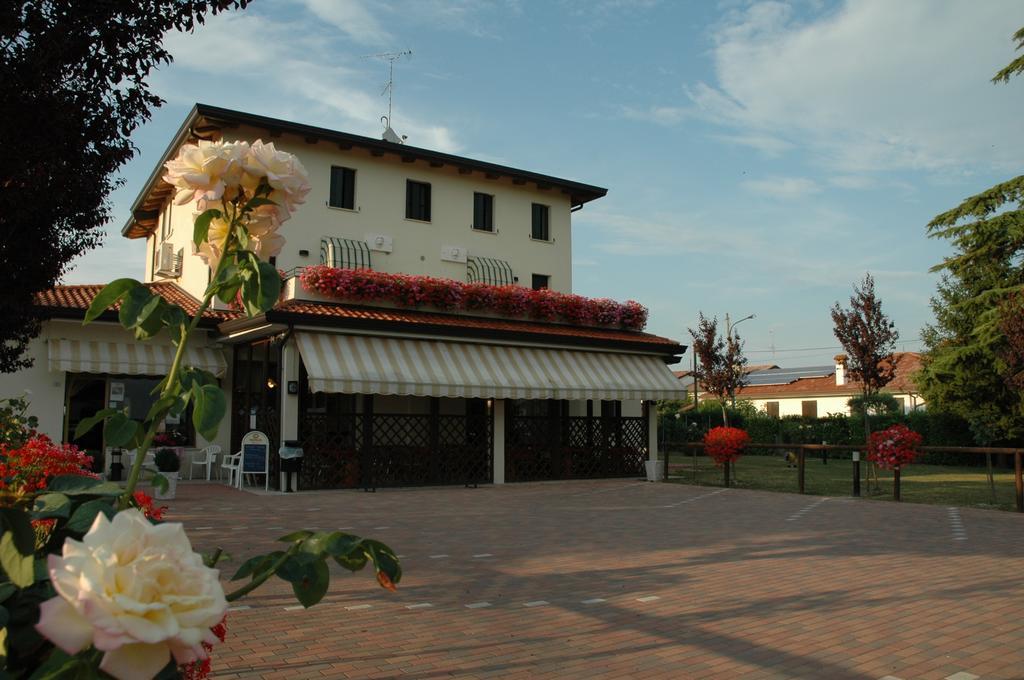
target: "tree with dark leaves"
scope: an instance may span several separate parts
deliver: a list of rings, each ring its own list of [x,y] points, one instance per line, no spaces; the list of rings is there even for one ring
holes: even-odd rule
[[[874,403],[880,390],[894,378],[897,366],[893,354],[899,334],[894,325],[883,312],[881,300],[876,296],[873,278],[868,272],[859,287],[855,285],[849,309],[843,309],[837,301],[831,311],[835,335],[847,354],[846,377],[860,383],[861,395],[858,403],[869,407],[861,408],[866,444],[870,437],[870,405]]]
[[[1024,434],[1024,394],[1019,386],[1007,381],[1013,329],[1007,326],[1003,316],[1017,314],[1015,300],[1024,290],[1024,174],[992,187],[962,201],[960,205],[935,217],[928,225],[929,237],[949,240],[954,252],[931,270],[943,273],[931,305],[936,320],[921,331],[927,349],[918,383],[930,409],[955,414],[968,422],[976,444],[985,445],[1019,440]],[[1024,72],[1024,56],[1019,56],[991,79],[996,83],[1005,83]],[[1024,49],[1024,27],[1014,35],[1018,50]]]
[[[30,340],[38,334],[41,317],[33,305],[34,294],[55,286],[77,256],[100,244],[103,227],[111,218],[108,194],[123,181],[113,175],[136,153],[129,137],[163,101],[150,91],[146,79],[153,69],[172,60],[162,43],[166,31],[192,31],[210,13],[245,7],[250,0],[15,0],[0,10],[0,372],[11,372],[31,365],[24,354]]]
[[[688,329],[693,339],[692,348],[698,360],[699,364],[694,376],[700,386],[707,392],[714,395],[721,404],[723,424],[729,426],[727,402],[747,381],[747,373],[745,369],[747,360],[742,351],[743,343],[737,333],[733,332],[724,338],[718,335],[717,318],[707,319],[701,311],[697,330]]]

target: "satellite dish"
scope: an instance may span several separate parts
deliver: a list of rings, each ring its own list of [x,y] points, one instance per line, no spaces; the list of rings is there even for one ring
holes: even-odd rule
[[[387,116],[382,116],[381,120],[385,128],[382,135],[382,139],[391,143],[399,144],[403,144],[405,138],[404,136],[400,138],[397,134],[391,127]]]

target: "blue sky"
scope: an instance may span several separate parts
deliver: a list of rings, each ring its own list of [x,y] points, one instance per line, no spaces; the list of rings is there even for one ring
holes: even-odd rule
[[[908,350],[919,349],[919,329],[932,318],[928,305],[937,279],[927,270],[949,252],[947,244],[925,238],[926,222],[971,194],[1021,173],[1024,82],[995,86],[987,79],[1015,56],[1010,35],[1024,24],[1024,5],[1016,0],[865,0],[853,2],[696,2],[644,0],[541,1],[423,0],[257,0],[247,10],[213,18],[194,34],[167,36],[175,62],[150,79],[167,103],[134,138],[140,155],[124,169],[125,186],[111,197],[116,217],[103,248],[80,258],[66,283],[102,282],[120,275],[142,276],[143,244],[119,236],[129,205],[192,104],[198,101],[368,135],[379,136],[388,65],[365,54],[411,49],[414,56],[397,64],[393,125],[409,143],[609,187],[609,193],[574,216],[574,280],[578,294],[640,300],[652,310],[649,330],[687,342],[698,313],[756,317],[740,327],[751,363],[773,362],[785,366],[828,363],[837,350],[829,315],[830,304],[848,299],[852,285],[869,270]]]

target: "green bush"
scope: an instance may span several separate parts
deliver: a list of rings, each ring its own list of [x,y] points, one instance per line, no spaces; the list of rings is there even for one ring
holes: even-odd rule
[[[180,470],[181,462],[176,452],[171,449],[163,448],[157,451],[154,457],[154,461],[159,472],[176,472]]]

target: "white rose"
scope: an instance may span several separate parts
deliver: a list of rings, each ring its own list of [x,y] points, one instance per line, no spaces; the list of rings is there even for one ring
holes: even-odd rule
[[[181,524],[175,523],[152,525],[136,508],[119,512],[112,521],[100,513],[82,542],[66,539],[62,556],[49,556],[49,574],[58,596],[42,603],[37,631],[70,655],[92,646],[105,653],[99,668],[119,680],[149,679],[155,676],[173,657],[178,665],[206,658],[203,642],[212,645],[219,642],[210,629],[222,620],[228,607],[216,570],[204,566],[201,556],[194,552]]]
[[[175,204],[181,205],[197,201],[219,201],[227,189],[229,196],[236,195],[242,182],[244,170],[243,162],[249,151],[249,144],[245,142],[220,142],[200,141],[198,145],[186,144],[181,148],[177,157],[164,164],[167,170],[163,180],[178,188],[175,198]]]
[[[223,254],[224,244],[228,234],[230,225],[227,220],[220,218],[214,218],[210,222],[206,241],[202,242],[195,250],[195,253],[201,257],[212,269],[216,268]],[[193,217],[198,217],[199,213],[195,213]]]
[[[249,187],[254,180],[265,177],[267,182],[277,195],[272,194],[270,198],[286,208],[289,212],[293,211],[296,205],[302,203],[310,190],[307,172],[296,156],[276,149],[273,143],[264,144],[261,140],[256,140],[249,148],[244,161],[245,172],[250,176],[242,183]]]

